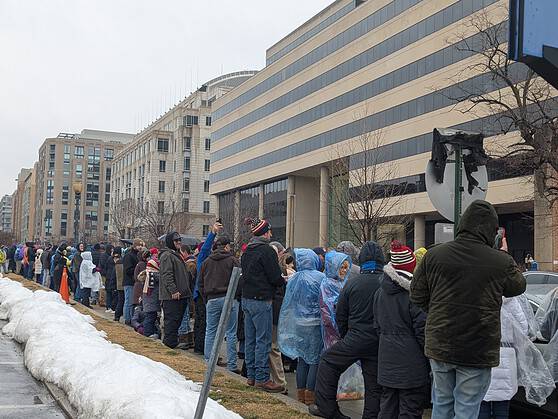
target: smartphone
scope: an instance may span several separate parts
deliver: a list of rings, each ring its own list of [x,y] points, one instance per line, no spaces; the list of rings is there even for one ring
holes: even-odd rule
[[[499,227],[495,238],[493,247],[498,250],[500,250],[501,249],[503,244],[503,240],[505,237],[505,228],[503,227]]]
[[[500,227],[498,228],[498,232],[497,234],[503,238],[507,237],[506,236],[506,231],[504,227]]]

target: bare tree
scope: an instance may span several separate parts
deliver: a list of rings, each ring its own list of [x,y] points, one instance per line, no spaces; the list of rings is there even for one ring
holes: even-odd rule
[[[0,244],[6,245],[9,246],[15,241],[15,237],[12,232],[6,231],[0,231]]]
[[[555,90],[543,79],[525,65],[509,60],[507,54],[508,22],[495,14],[489,15],[486,10],[473,16],[467,23],[467,31],[476,33],[474,37],[459,35],[455,48],[470,55],[477,54],[478,59],[474,58],[469,65],[463,66],[454,78],[460,91],[459,95],[450,97],[456,102],[455,108],[461,112],[478,115],[478,117],[493,116],[492,134],[506,134],[512,131],[519,131],[518,140],[504,147],[496,153],[498,157],[506,158],[508,166],[531,169],[534,173],[535,191],[552,205],[558,200],[558,103]],[[484,82],[467,82],[471,77],[485,74]],[[507,7],[503,6],[500,15],[507,15]]]
[[[128,226],[132,223],[133,219],[133,214],[137,212],[135,207],[137,207],[133,199],[126,199],[111,205],[109,214],[110,220],[111,230],[114,235],[118,238],[124,238],[126,234],[127,225]]]
[[[333,224],[342,226],[336,237],[330,237],[330,241],[337,241],[350,239],[362,245],[369,240],[373,240],[384,243],[395,238],[396,231],[400,232],[409,221],[408,216],[404,215],[405,211],[401,211],[403,204],[403,196],[409,187],[405,181],[397,183],[399,176],[397,164],[386,158],[383,146],[383,137],[381,131],[370,132],[366,130],[352,142],[337,147],[331,159],[330,168],[330,175],[331,207]]]

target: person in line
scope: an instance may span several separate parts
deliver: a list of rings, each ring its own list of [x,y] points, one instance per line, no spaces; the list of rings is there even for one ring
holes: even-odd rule
[[[309,249],[295,249],[297,271],[288,281],[284,300],[281,309],[278,327],[278,342],[281,352],[290,358],[297,360],[296,378],[297,392],[297,400],[310,405],[314,403],[314,392],[319,359],[323,346],[321,330],[321,317],[319,301],[320,297],[320,287],[326,276],[319,271],[320,263],[319,256],[313,251]]]
[[[124,302],[123,313],[126,326],[127,325],[131,325],[131,320],[133,313],[132,303],[134,283],[134,274],[135,268],[138,262],[138,254],[143,247],[143,243],[142,239],[134,238],[132,247],[127,251],[123,258],[124,280],[123,284],[124,288]]]
[[[349,278],[357,276],[360,274],[360,267],[356,263],[359,259],[360,250],[350,241],[341,241],[337,246],[336,251],[348,255],[351,259],[352,263]]]
[[[477,419],[482,401],[490,384],[491,369],[500,363],[500,310],[503,296],[512,297],[525,292],[525,279],[510,255],[493,247],[499,224],[495,208],[487,201],[475,200],[464,212],[458,224],[455,240],[432,248],[426,254],[416,270],[411,285],[410,300],[427,313],[425,345],[425,354],[429,358],[433,376],[432,400],[433,404],[432,419],[443,419],[455,416],[464,419]]]
[[[500,357],[499,365],[491,370],[491,376],[490,385],[481,404],[478,419],[509,419],[510,400],[514,397],[518,390],[518,362],[516,352],[519,345],[517,333],[520,332],[526,339],[529,333],[529,327],[527,318],[517,297],[509,298],[504,297],[501,310],[501,334]]]
[[[144,325],[144,335],[154,339],[159,338],[157,331],[157,318],[160,311],[159,288],[160,275],[159,272],[159,264],[156,257],[153,257],[148,260],[145,271],[139,275],[141,276],[145,276],[142,300],[143,310],[145,314]]]
[[[179,348],[184,349],[191,349],[194,345],[194,341],[193,334],[191,330],[190,320],[190,316],[191,300],[188,301],[188,306],[185,311],[180,326],[178,330]],[[191,285],[193,281],[195,284],[195,277],[196,276],[192,277],[192,272],[191,265],[188,264],[189,259],[192,255],[191,247],[183,243],[180,248],[180,254],[183,260],[187,265],[187,272],[189,276],[189,283],[190,291],[194,291],[193,290]]]
[[[52,254],[53,249],[51,244],[48,244],[44,250],[41,256],[41,263],[43,271],[42,274],[42,282],[43,286],[50,288],[50,262]]]
[[[135,307],[140,305],[140,301],[142,296],[144,285],[144,275],[140,279],[139,274],[146,270],[147,262],[151,256],[150,252],[144,248],[138,254],[139,260],[135,268],[134,273],[134,284],[132,300],[132,305]]]
[[[53,267],[53,281],[54,291],[59,292],[60,290],[61,280],[64,268],[67,268],[66,248],[67,247],[65,243],[62,243],[58,248],[53,258],[53,262],[51,266]]]
[[[244,314],[245,336],[245,358],[247,373],[247,384],[269,392],[280,392],[284,391],[283,387],[270,379],[269,368],[269,354],[271,350],[273,314],[272,301],[278,287],[283,286],[284,282],[279,264],[277,254],[269,244],[272,235],[271,226],[266,220],[254,219],[249,221],[252,237],[241,259],[242,275],[242,309]]]
[[[424,353],[424,330],[427,314],[409,301],[409,291],[416,264],[416,258],[411,249],[397,241],[391,243],[391,262],[384,267],[384,277],[380,288],[376,293],[374,299],[374,322],[379,338],[378,361],[378,383],[383,388],[381,397],[379,418],[386,419],[409,418],[422,418],[424,408],[428,400],[429,384],[429,365]]]
[[[325,256],[327,252],[328,251],[324,248],[322,247],[316,247],[312,249],[319,257],[320,261],[319,270],[322,272],[324,272],[325,268]]]
[[[81,287],[80,283],[79,278],[80,267],[83,260],[81,254],[86,251],[86,247],[85,243],[79,243],[77,247],[77,251],[75,252],[71,262],[70,269],[72,276],[72,288],[74,292],[74,298],[76,301],[80,301],[82,296]]]
[[[105,251],[100,258],[100,267],[99,265],[102,281],[105,288],[105,313],[114,314],[115,310],[115,299],[116,283],[114,273],[114,261],[112,257],[112,252],[114,248],[110,243],[105,246]]]
[[[7,270],[6,264],[7,260],[7,253],[6,248],[3,244],[0,249],[0,273],[3,274],[7,274],[8,271]]]
[[[345,419],[349,417],[341,413],[336,399],[339,379],[342,374],[355,362],[360,361],[365,385],[365,400],[363,418],[377,418],[380,407],[381,387],[377,384],[378,344],[378,336],[373,325],[374,319],[374,313],[373,296],[380,286],[385,262],[383,251],[376,242],[370,241],[365,243],[359,254],[360,273],[357,277],[349,275],[348,281],[341,291],[336,309],[336,319],[341,340],[336,343],[323,353],[319,364],[315,390],[316,404],[309,407],[309,411],[312,415],[336,419]]]
[[[122,247],[118,246],[113,249],[112,255],[114,263],[114,275],[116,286],[116,292],[117,298],[116,307],[114,315],[114,320],[118,323],[123,315],[123,310],[125,298],[124,289],[124,271],[122,257]]]
[[[92,291],[98,291],[100,284],[100,274],[98,273],[98,269],[92,260],[92,253],[88,251],[81,253],[82,261],[80,265],[79,278],[81,290],[81,302],[85,307],[90,307],[90,300]]]
[[[213,252],[202,264],[200,275],[200,293],[206,304],[206,329],[204,351],[204,360],[209,362],[214,345],[220,346],[221,342],[215,342],[215,336],[223,308],[233,268],[239,266],[239,262],[232,253],[230,244],[231,242],[228,236],[222,235],[215,240]],[[227,355],[227,367],[230,372],[240,373],[237,364],[237,334],[238,302],[235,298],[232,303],[230,315],[226,331]]]
[[[15,257],[17,248],[15,243],[13,243],[9,248],[7,252],[8,264],[8,268],[9,272],[16,273],[16,262]]]
[[[349,275],[351,265],[351,261],[348,255],[332,250],[326,254],[325,261],[325,269],[326,279],[321,283],[320,292],[321,330],[324,343],[324,349],[327,350],[340,340],[339,330],[337,324],[335,312],[340,293],[347,281]],[[364,395],[361,368],[355,363],[350,367],[341,375],[338,386],[338,392],[337,396],[338,400],[357,399]]]
[[[35,255],[34,266],[35,283],[36,282],[42,285],[42,273],[43,269],[41,259],[42,255],[44,251],[42,248],[38,248]]]
[[[188,300],[191,296],[189,285],[189,277],[186,270],[186,266],[180,254],[181,238],[180,234],[176,232],[172,232],[166,235],[165,240],[166,247],[162,249],[159,254],[159,268],[160,272],[159,295],[162,304],[164,319],[164,334],[163,343],[170,348],[175,348],[178,344],[178,330],[187,307]]]
[[[22,269],[23,251],[23,245],[19,243],[16,247],[16,250],[14,256],[16,267],[16,269],[15,273],[19,275],[22,275]]]

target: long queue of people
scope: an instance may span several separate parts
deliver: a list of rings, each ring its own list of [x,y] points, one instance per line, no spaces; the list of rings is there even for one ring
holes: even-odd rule
[[[63,272],[68,273],[74,298],[86,305],[97,302],[100,288],[106,296],[106,310],[149,338],[160,338],[170,348],[193,349],[208,361],[215,342],[215,337],[232,271],[238,265],[243,271],[226,330],[226,362],[220,362],[232,372],[246,376],[246,384],[268,392],[286,392],[285,367],[296,370],[297,399],[308,406],[310,414],[327,418],[348,418],[339,409],[338,400],[365,398],[363,418],[421,418],[425,407],[431,402],[433,419],[507,417],[510,401],[524,378],[541,373],[530,370],[518,353],[519,340],[532,343],[536,321],[524,299],[525,281],[513,259],[503,249],[493,249],[499,222],[494,208],[485,201],[474,201],[463,214],[454,241],[427,249],[414,250],[394,240],[387,255],[375,241],[366,242],[360,249],[350,242],[341,242],[335,249],[285,249],[281,243],[273,241],[271,224],[263,219],[247,219],[253,236],[238,255],[219,221],[214,224],[205,241],[194,249],[182,244],[181,235],[174,231],[166,235],[163,247],[147,249],[143,241],[135,238],[129,249],[109,245],[33,248],[27,245],[27,266],[32,253],[41,264],[35,279],[58,292]],[[538,387],[528,393],[543,391]]]

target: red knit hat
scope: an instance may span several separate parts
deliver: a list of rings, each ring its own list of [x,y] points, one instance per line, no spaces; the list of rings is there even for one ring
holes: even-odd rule
[[[409,247],[405,246],[400,242],[395,239],[391,244],[390,254],[391,258],[390,260],[393,267],[397,270],[402,270],[411,273],[413,273],[416,266],[416,258],[413,252]]]
[[[246,217],[245,222],[245,223],[250,226],[251,233],[255,236],[260,236],[266,233],[271,229],[271,225],[270,224],[267,220],[263,219],[255,218],[251,219]]]

